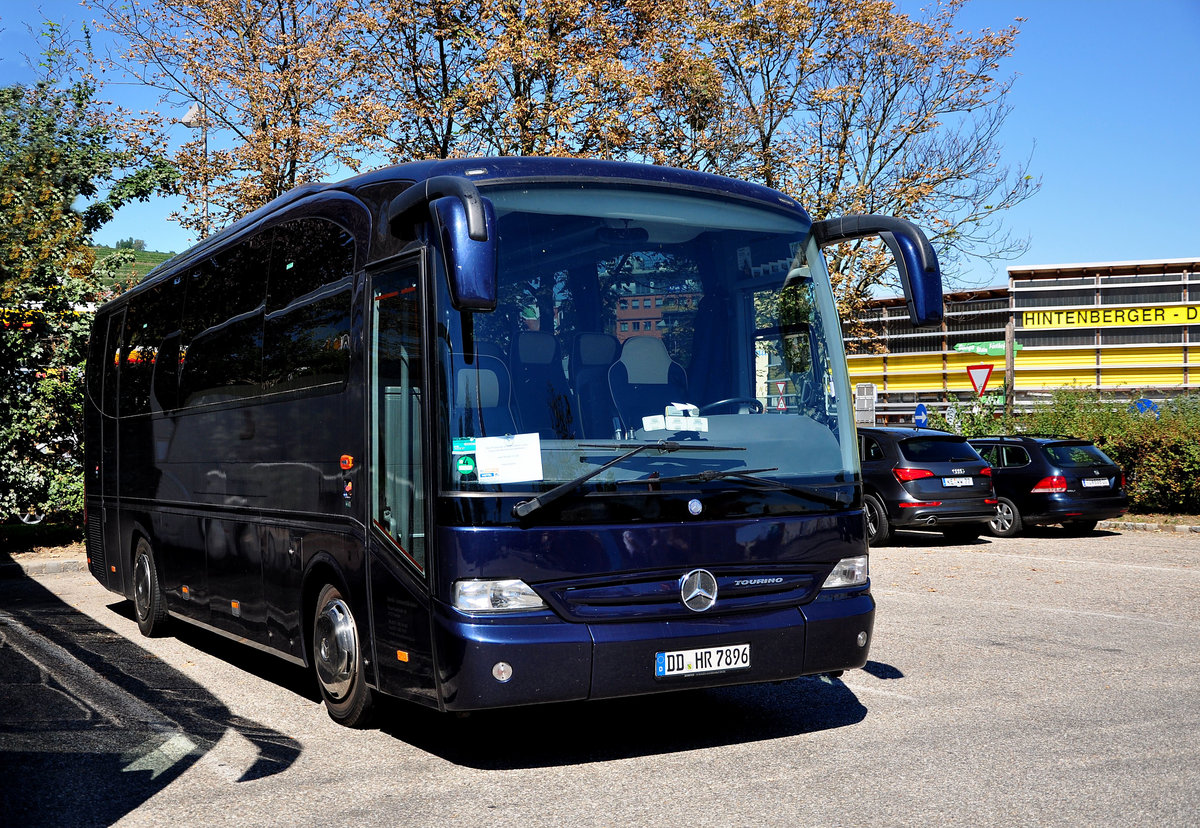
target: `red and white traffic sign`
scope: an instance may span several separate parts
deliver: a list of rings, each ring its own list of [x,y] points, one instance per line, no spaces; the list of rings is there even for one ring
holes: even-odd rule
[[[972,385],[977,395],[982,396],[985,391],[994,367],[992,364],[980,364],[978,365],[971,365],[966,368]]]

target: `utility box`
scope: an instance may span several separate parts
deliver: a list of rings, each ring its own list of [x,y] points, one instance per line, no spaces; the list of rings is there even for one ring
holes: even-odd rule
[[[873,383],[858,383],[855,387],[855,425],[874,426],[876,421],[877,386]]]

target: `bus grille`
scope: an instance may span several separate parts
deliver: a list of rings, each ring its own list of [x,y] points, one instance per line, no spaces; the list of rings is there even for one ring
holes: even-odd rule
[[[87,522],[86,541],[86,552],[89,562],[89,568],[93,575],[103,583],[107,581],[105,569],[106,565],[103,543],[102,526],[98,518],[94,517]]]
[[[586,622],[619,622],[642,619],[695,618],[697,614],[683,606],[680,589],[683,572],[673,571],[668,573],[641,574],[618,580],[613,579],[563,582],[552,584],[540,584],[538,591],[559,613],[571,619]],[[799,606],[811,600],[819,588],[818,573],[812,571],[714,570],[718,585],[718,599],[710,613],[755,611],[788,606]]]

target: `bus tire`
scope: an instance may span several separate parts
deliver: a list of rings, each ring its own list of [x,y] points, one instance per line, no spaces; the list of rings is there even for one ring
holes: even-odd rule
[[[162,589],[158,574],[152,547],[148,539],[139,536],[134,550],[133,584],[133,593],[136,618],[141,633],[149,638],[163,634],[168,622],[165,595]]]
[[[338,588],[327,583],[319,592],[313,615],[312,646],[313,663],[321,693],[328,713],[334,721],[348,727],[364,727],[369,722],[374,700],[373,691],[368,687],[363,675],[361,640],[354,617],[349,605]]]

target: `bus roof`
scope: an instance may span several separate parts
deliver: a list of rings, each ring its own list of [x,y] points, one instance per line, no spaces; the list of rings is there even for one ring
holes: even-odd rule
[[[632,183],[657,184],[726,194],[772,204],[801,213],[806,221],[811,220],[800,204],[789,196],[767,187],[714,174],[656,165],[588,159],[518,156],[417,161],[383,168],[332,183],[307,183],[292,189],[150,271],[140,284],[146,284],[221,247],[226,241],[299,201],[324,193],[341,193],[356,195],[361,191],[387,184],[411,184],[438,176],[462,176],[482,186],[500,180],[512,181],[558,179],[623,181]]]

